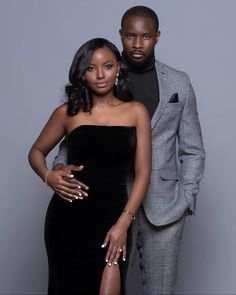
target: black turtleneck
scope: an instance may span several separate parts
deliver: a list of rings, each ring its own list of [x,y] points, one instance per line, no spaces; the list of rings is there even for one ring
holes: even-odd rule
[[[138,63],[132,60],[123,52],[122,54],[123,60],[129,71],[128,74],[131,84],[131,90],[135,98],[135,100],[140,102],[144,104],[149,113],[151,119],[155,111],[158,106],[159,100],[159,91],[158,82],[155,65],[155,61],[154,52],[153,53],[148,60],[145,61],[145,63]]]

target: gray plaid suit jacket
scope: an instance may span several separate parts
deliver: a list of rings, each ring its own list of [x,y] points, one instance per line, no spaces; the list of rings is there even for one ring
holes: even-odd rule
[[[204,169],[205,155],[202,139],[201,129],[198,116],[195,94],[187,74],[176,70],[156,60],[156,68],[159,86],[160,99],[159,105],[154,114],[151,122],[152,130],[152,170],[149,189],[143,204],[145,213],[150,222],[155,225],[161,225],[168,224],[181,218],[188,207],[194,212],[196,196],[199,190],[199,183],[203,176]],[[170,102],[170,98],[177,93],[178,95],[178,101]]]
[[[205,154],[202,140],[201,129],[198,117],[195,95],[188,76],[183,72],[178,71],[156,60],[156,69],[158,78],[159,90],[159,105],[154,114],[151,122],[152,130],[152,170],[149,189],[143,204],[146,216],[153,225],[161,225],[168,224],[181,218],[188,207],[194,212],[196,196],[199,190],[199,183],[203,176]],[[67,148],[64,141],[60,145],[59,153],[54,160],[53,165],[62,164],[66,165],[67,161]],[[178,102],[169,102],[173,94],[178,94]]]

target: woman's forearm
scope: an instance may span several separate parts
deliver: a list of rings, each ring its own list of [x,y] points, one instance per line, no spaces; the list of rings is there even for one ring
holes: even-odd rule
[[[29,162],[32,168],[39,176],[44,182],[45,180],[45,178],[49,169],[47,168],[45,155],[38,149],[34,146],[32,146],[28,156]]]
[[[127,228],[128,228],[134,218],[137,211],[144,199],[149,185],[149,177],[150,173],[147,168],[145,172],[144,169],[141,173],[136,172],[136,176],[129,194],[129,196],[128,200],[120,217],[118,221],[124,223]]]

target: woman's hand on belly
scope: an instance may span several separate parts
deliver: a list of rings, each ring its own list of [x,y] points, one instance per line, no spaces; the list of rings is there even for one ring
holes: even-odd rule
[[[86,185],[74,178],[73,172],[79,172],[83,170],[83,166],[79,166],[69,165],[65,166],[59,165],[61,166],[56,166],[53,171],[50,171],[47,178],[47,184],[63,199],[67,201],[72,202],[78,199],[83,200],[83,198],[88,196],[87,190],[89,189],[87,185]]]

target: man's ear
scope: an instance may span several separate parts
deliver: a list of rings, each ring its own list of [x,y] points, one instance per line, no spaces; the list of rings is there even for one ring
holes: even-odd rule
[[[155,39],[156,37],[156,42],[157,44],[159,40],[161,35],[161,31],[157,31],[156,34]]]
[[[123,33],[121,28],[119,31],[120,38],[124,37],[123,36]]]

